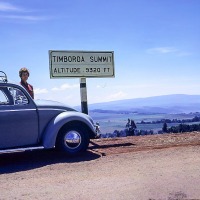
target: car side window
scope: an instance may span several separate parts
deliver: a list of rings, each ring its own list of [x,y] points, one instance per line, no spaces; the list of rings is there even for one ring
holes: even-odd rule
[[[5,105],[9,104],[9,101],[5,93],[1,90],[0,91],[0,105]]]
[[[13,98],[14,104],[17,105],[21,105],[28,104],[28,99],[24,93],[20,89],[12,87],[9,87],[8,89]]]

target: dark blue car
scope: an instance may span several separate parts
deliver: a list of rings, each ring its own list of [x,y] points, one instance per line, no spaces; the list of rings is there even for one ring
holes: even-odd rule
[[[79,112],[72,108],[58,102],[43,100],[33,100],[26,90],[22,86],[7,82],[7,78],[4,72],[1,72],[0,79],[0,153],[14,152],[23,150],[44,149],[56,148],[69,154],[74,154],[86,150],[89,144],[89,140],[96,137],[96,128],[93,121],[90,116]]]

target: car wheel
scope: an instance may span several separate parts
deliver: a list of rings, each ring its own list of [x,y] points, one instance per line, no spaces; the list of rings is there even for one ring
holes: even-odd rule
[[[86,150],[88,148],[89,142],[89,136],[86,130],[85,131],[83,127],[70,126],[70,127],[65,128],[59,133],[56,144],[56,147],[60,150],[70,155],[73,155]]]

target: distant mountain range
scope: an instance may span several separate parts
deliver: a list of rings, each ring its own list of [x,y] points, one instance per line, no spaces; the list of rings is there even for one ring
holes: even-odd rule
[[[88,105],[89,109],[89,111],[102,112],[115,112],[117,113],[122,112],[126,112],[147,113],[183,113],[196,112],[200,112],[200,95],[192,95],[178,94],[174,94],[172,95],[168,95],[149,97],[145,98],[127,99],[115,101],[99,103],[91,104]]]

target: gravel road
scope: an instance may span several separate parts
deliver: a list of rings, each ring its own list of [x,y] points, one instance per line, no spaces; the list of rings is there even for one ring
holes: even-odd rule
[[[98,141],[107,144],[107,147],[90,148],[86,153],[73,157],[69,157],[61,153],[50,151],[40,151],[0,155],[0,199],[49,199],[77,199],[84,200],[96,199],[137,200],[161,200],[184,199],[192,200],[193,199],[200,199],[200,146],[196,138],[195,144],[184,142],[184,145],[168,145],[165,143],[164,148],[145,148],[145,143],[143,142],[144,150],[141,150],[141,139],[134,143],[134,138],[122,139],[116,141],[112,140]],[[134,150],[130,150],[130,139],[135,149],[139,145],[138,151]],[[186,142],[189,136],[181,134],[180,138],[184,137]],[[142,140],[150,140],[149,137],[143,136]],[[197,137],[200,133],[192,135]],[[123,151],[125,147],[128,151]],[[169,136],[169,142],[172,136]],[[152,140],[156,140],[156,136]],[[155,142],[152,146],[156,146]],[[181,140],[176,140],[177,143]]]

